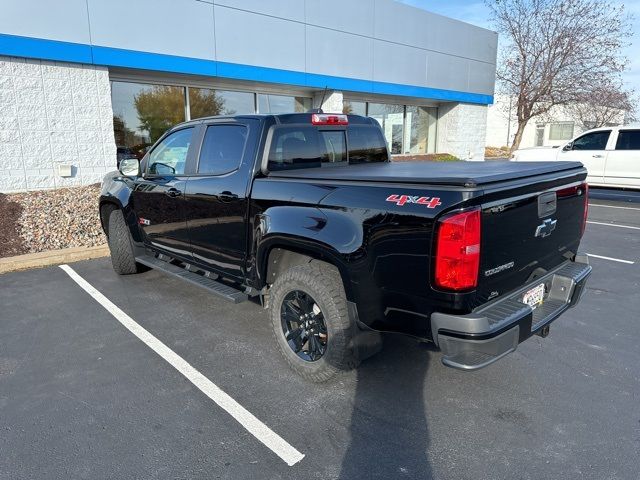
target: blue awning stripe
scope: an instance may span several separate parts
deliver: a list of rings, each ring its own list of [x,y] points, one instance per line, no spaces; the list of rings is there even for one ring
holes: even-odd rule
[[[307,87],[336,89],[356,92],[461,102],[487,105],[493,103],[493,96],[475,93],[350,78],[232,63],[203,59],[93,45],[88,45],[43,39],[0,34],[0,55],[32,58],[45,60],[62,61],[108,66],[197,75]]]

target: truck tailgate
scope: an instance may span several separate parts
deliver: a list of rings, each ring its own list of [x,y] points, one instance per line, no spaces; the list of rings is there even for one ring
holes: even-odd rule
[[[508,188],[485,192],[482,205],[482,245],[476,301],[478,305],[532,281],[576,254],[582,234],[587,195],[584,169],[580,172],[554,180],[539,182],[532,181],[524,190],[520,186],[516,193]]]

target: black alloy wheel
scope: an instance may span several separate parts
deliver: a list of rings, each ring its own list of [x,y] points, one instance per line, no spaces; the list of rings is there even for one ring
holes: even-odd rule
[[[314,362],[320,359],[326,353],[328,337],[326,324],[323,313],[318,305],[310,295],[300,290],[293,290],[286,295],[282,302],[280,313],[282,329],[289,346],[298,357],[307,362]]]

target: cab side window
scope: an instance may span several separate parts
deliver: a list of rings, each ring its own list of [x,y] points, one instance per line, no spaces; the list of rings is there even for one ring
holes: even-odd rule
[[[615,149],[618,150],[640,150],[640,130],[623,130],[619,131]]]
[[[243,125],[212,125],[207,128],[201,150],[198,167],[198,174],[215,175],[220,175],[231,172],[239,168],[243,156],[247,135],[247,127]]]
[[[605,150],[611,131],[598,131],[586,134],[574,140],[573,145],[573,150]]]
[[[149,157],[148,174],[166,176],[179,175],[184,174],[187,156],[193,132],[193,128],[186,128],[172,133],[166,137],[154,148]]]

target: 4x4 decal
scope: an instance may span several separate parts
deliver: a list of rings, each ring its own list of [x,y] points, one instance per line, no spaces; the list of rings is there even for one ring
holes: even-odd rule
[[[424,197],[415,196],[401,195],[393,194],[387,197],[386,201],[395,203],[399,206],[403,206],[407,203],[411,203],[424,205],[428,208],[434,209],[438,206],[442,205],[439,197],[430,197],[422,196]]]

